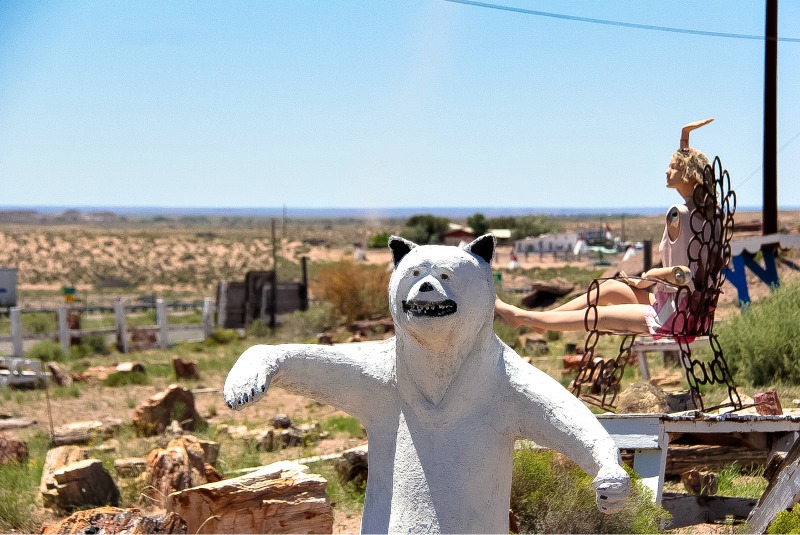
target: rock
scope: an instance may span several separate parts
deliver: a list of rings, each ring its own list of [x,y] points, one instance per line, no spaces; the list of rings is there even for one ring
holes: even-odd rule
[[[699,495],[715,495],[718,489],[719,477],[717,473],[707,470],[695,469],[691,469],[681,473],[681,481],[688,493]]]
[[[151,328],[133,328],[129,330],[130,335],[131,349],[135,351],[139,351],[156,347],[157,345],[157,329]]]
[[[333,345],[333,337],[331,334],[327,333],[318,333],[317,338],[318,344],[323,345]]]
[[[177,379],[200,379],[200,375],[198,365],[196,362],[185,360],[179,357],[174,357],[172,362],[174,371]]]
[[[217,482],[226,478],[212,465],[206,462],[204,465],[206,482],[210,483]]]
[[[171,441],[165,449],[158,448],[151,451],[146,459],[148,484],[148,493],[159,506],[163,506],[165,498],[172,492],[186,489],[207,483],[205,455],[202,447],[196,438],[190,435],[186,435]]]
[[[568,294],[574,289],[575,285],[564,278],[557,278],[546,281],[538,280],[532,282],[531,287],[531,292],[520,301],[524,307],[530,309],[549,306],[555,303],[558,298]]]
[[[12,462],[23,464],[27,462],[29,454],[28,446],[26,442],[2,433],[0,433],[0,465]]]
[[[684,392],[670,393],[666,394],[667,403],[670,413],[689,411],[697,409],[689,391]]]
[[[277,414],[270,419],[270,424],[276,429],[287,429],[292,426],[292,422],[289,416],[285,414]]]
[[[666,395],[663,391],[648,383],[644,382],[638,382],[631,385],[619,394],[617,410],[617,414],[632,413],[665,413],[669,412]]]
[[[759,415],[783,415],[783,410],[780,401],[776,392],[772,391],[768,391],[766,392],[754,394],[753,399],[756,406],[756,410]]]
[[[547,354],[549,351],[547,341],[543,335],[536,333],[526,333],[519,336],[519,342],[520,346],[525,348],[526,351],[530,352],[534,352],[542,354]]]
[[[190,391],[176,384],[172,384],[164,391],[146,401],[135,409],[133,415],[133,424],[139,434],[146,436],[152,436],[162,433],[170,424],[172,420],[178,420],[183,429],[192,430],[204,428],[207,424],[195,408],[194,397]]]
[[[55,503],[57,509],[68,511],[86,506],[117,505],[120,495],[117,487],[107,470],[103,466],[101,461],[97,459],[87,459],[68,464],[53,473],[55,484],[54,489],[57,495]]]
[[[143,364],[136,362],[123,362],[112,366],[93,366],[80,373],[76,373],[73,378],[77,381],[92,382],[100,382],[105,380],[112,375],[120,374],[143,373],[147,373]]]
[[[132,535],[147,534],[187,534],[186,522],[177,515],[173,513],[151,516],[146,516],[137,508],[125,509],[110,507],[102,507],[88,510],[79,511],[64,519],[44,527],[42,533],[48,535],[119,534],[123,533]]]
[[[166,509],[179,515],[187,521],[189,533],[333,533],[333,512],[326,493],[326,480],[318,475],[308,473],[307,467],[293,462],[283,461],[269,465],[249,474],[173,493],[167,498]]]
[[[216,465],[217,460],[219,455],[220,448],[220,444],[217,442],[201,439],[197,439],[198,442],[203,450],[204,454],[204,461],[209,464]]]
[[[368,445],[364,445],[345,451],[335,464],[335,469],[342,484],[352,481],[359,483],[366,483],[368,472]]]
[[[312,424],[302,424],[298,426],[294,426],[284,429],[267,428],[266,430],[256,431],[255,434],[250,434],[255,438],[257,449],[265,451],[275,451],[289,447],[309,445],[318,441],[323,435],[320,425],[317,423]]]
[[[128,457],[130,458],[126,458],[116,459],[114,462],[115,471],[120,478],[134,478],[145,472],[147,468],[147,460],[143,458]]]
[[[54,477],[54,473],[64,467],[86,458],[81,447],[73,445],[67,445],[50,449],[47,453],[43,467],[39,490],[43,500],[44,507],[53,509],[58,507],[58,493],[56,489],[57,482]]]
[[[64,370],[54,361],[47,362],[47,367],[57,385],[65,387],[72,386],[73,380],[70,374]]]

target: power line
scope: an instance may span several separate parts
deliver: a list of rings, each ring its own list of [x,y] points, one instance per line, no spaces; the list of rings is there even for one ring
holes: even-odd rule
[[[478,7],[486,8],[544,17],[573,21],[637,29],[716,37],[739,39],[756,40],[763,41],[766,37],[762,35],[742,34],[698,30],[651,25],[584,17],[533,10],[469,0],[445,0],[445,1]],[[778,37],[778,42],[785,42],[800,43],[800,38]]]
[[[762,170],[763,166],[759,166],[744,179],[736,186],[738,188],[742,186],[760,171]],[[779,153],[782,151],[793,142],[800,137],[800,131],[794,135],[785,143],[779,148],[777,152]]]

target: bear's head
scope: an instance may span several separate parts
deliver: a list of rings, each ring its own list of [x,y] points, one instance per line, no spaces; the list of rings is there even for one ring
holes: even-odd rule
[[[395,267],[389,283],[390,310],[398,330],[410,331],[416,338],[423,336],[446,336],[454,331],[465,329],[475,332],[487,323],[491,324],[494,312],[495,288],[490,264],[495,248],[495,237],[487,233],[464,247],[433,245],[417,245],[400,237],[392,236],[389,241]]]

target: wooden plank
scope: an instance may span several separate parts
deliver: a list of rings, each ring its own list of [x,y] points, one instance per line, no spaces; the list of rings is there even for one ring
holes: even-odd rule
[[[800,440],[794,442],[794,444],[779,468],[777,474],[770,482],[764,493],[748,519],[749,533],[764,533],[780,511],[790,508],[800,500]]]
[[[664,493],[661,504],[672,516],[666,529],[676,529],[703,523],[724,523],[731,517],[738,520],[745,520],[756,504],[757,499],[694,495],[678,493]]]

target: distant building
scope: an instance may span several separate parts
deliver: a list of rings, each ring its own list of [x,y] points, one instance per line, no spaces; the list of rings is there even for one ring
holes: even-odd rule
[[[518,254],[535,253],[572,252],[579,237],[579,233],[560,233],[558,234],[544,234],[537,237],[527,237],[521,240],[516,240],[514,244],[514,249]]]
[[[456,246],[460,245],[462,242],[469,243],[475,239],[476,237],[474,233],[470,227],[464,227],[451,224],[451,229],[444,234],[444,244]]]
[[[510,229],[489,229],[489,233],[493,234],[497,240],[497,245],[508,245],[511,241],[512,233]]]

